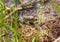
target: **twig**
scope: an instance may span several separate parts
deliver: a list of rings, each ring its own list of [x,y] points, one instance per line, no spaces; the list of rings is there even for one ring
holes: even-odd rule
[[[60,37],[59,37],[54,41],[52,42],[60,42]]]

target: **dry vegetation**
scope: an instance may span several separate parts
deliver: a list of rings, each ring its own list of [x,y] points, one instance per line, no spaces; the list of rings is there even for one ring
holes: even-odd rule
[[[0,42],[60,42],[59,39],[60,41],[60,5],[59,7],[60,1],[58,0],[0,0]]]

